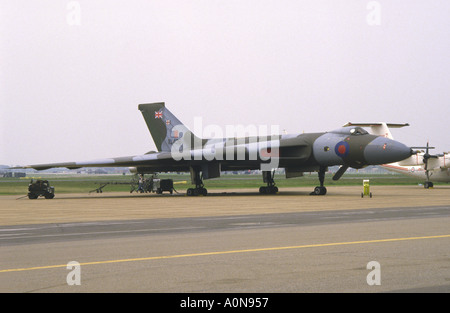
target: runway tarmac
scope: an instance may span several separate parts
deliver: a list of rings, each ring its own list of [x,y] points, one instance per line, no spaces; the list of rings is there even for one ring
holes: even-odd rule
[[[308,187],[296,188],[285,188],[275,195],[259,195],[258,190],[250,189],[233,190],[229,189],[219,190],[209,190],[208,196],[188,197],[183,193],[171,195],[167,194],[160,195],[152,194],[121,193],[83,194],[56,194],[55,198],[51,200],[41,198],[32,201],[27,198],[17,199],[21,196],[0,196],[0,225],[10,225],[96,221],[138,219],[186,217],[205,216],[220,216],[311,211],[374,208],[443,205],[450,203],[450,185],[428,189],[418,186],[371,186],[372,198],[361,198],[362,186],[329,186],[327,196],[309,196],[313,188]]]
[[[75,195],[58,195],[54,200],[14,200],[18,197],[0,196],[0,292],[254,292],[259,293],[288,292],[450,292],[450,188],[445,186],[427,190],[414,186],[388,187],[372,187],[373,198],[360,198],[361,187],[330,187],[327,196],[309,196],[309,188],[283,190],[277,195],[259,196],[256,191],[211,191],[207,197],[115,194]],[[80,264],[80,285],[68,285],[67,277],[72,271],[66,265],[73,260]],[[366,266],[372,261],[379,263],[380,285],[368,285],[368,275],[373,271]]]

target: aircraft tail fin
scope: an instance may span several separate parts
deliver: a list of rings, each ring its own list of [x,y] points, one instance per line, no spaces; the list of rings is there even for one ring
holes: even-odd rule
[[[165,107],[165,102],[160,102],[158,103],[152,103],[140,104],[138,107],[142,114],[158,151],[170,152],[174,142],[181,138],[191,137],[191,143],[195,140],[202,140],[197,137]]]
[[[389,128],[399,128],[407,126],[410,124],[406,123],[401,124],[391,123],[380,122],[372,123],[355,123],[349,122],[343,127],[351,126],[370,127],[371,129],[371,134],[385,137],[391,139],[393,139],[392,133],[390,132]]]

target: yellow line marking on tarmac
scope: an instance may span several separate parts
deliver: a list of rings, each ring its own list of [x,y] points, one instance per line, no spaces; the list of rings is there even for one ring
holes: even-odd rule
[[[293,246],[278,247],[262,248],[239,250],[209,252],[186,254],[162,256],[124,259],[100,261],[80,263],[80,266],[91,265],[107,264],[129,262],[134,262],[156,260],[180,258],[203,256],[207,256],[242,253],[259,252],[274,251],[296,249],[320,247],[324,247],[348,245],[392,242],[405,241],[429,239],[450,238],[450,234],[448,235],[425,236],[419,237],[396,238],[372,240],[360,241],[344,242],[332,243],[316,244]],[[67,267],[67,263],[62,265],[55,265],[35,267],[11,269],[0,270],[0,273],[14,272],[27,271]]]

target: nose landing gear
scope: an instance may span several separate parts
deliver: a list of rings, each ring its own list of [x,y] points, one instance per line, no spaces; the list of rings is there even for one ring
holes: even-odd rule
[[[324,195],[328,192],[327,191],[326,187],[324,187],[324,182],[326,167],[321,167],[319,170],[318,174],[319,178],[320,186],[315,187],[314,191],[309,194],[311,195]]]

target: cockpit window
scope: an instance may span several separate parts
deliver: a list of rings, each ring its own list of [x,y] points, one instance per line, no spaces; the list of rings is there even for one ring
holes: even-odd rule
[[[332,131],[332,133],[342,134],[353,135],[351,136],[363,135],[368,134],[368,132],[362,128],[360,127],[345,127]]]
[[[363,135],[368,134],[368,132],[362,128],[360,127],[356,127],[351,129],[350,130],[350,134],[353,135]]]

